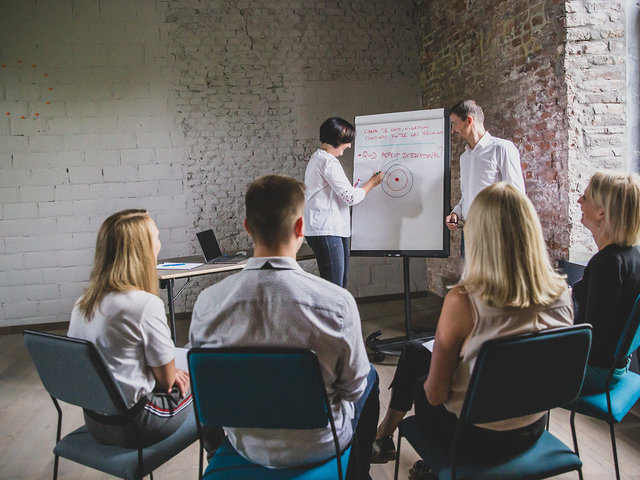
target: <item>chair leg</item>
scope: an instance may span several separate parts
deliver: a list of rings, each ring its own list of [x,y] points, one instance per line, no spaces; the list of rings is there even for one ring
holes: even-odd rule
[[[59,457],[58,455],[55,455],[54,464],[53,480],[57,480],[58,471]]]
[[[395,465],[394,476],[394,480],[398,480],[399,466],[400,456],[401,440],[402,436],[398,433],[398,438],[397,449]]]
[[[151,471],[149,474],[150,480],[153,480],[153,474]]]
[[[575,426],[575,413],[576,415],[575,409],[571,411],[570,420],[570,424],[573,442],[574,444],[574,451],[579,458],[579,451],[578,447],[577,436]],[[583,475],[581,467],[578,469],[579,479],[583,480]],[[546,422],[549,423],[549,417]],[[548,431],[548,426],[547,429]]]
[[[549,409],[547,412],[547,416],[546,425],[545,427],[546,431],[549,431],[550,422],[550,418],[551,412]]]
[[[62,415],[62,411],[60,406],[56,398],[50,395],[58,414],[56,436],[56,445],[60,441],[61,435]],[[59,456],[55,454],[54,465],[54,469],[53,480],[57,480],[59,460]]]
[[[199,456],[199,465],[198,480],[202,480],[203,474],[203,450],[204,450],[203,446],[203,442],[202,440],[198,443],[200,443]]]
[[[575,410],[572,410],[572,412],[570,416],[570,423],[572,436],[574,445],[574,449],[577,456],[579,457],[579,451],[577,437],[575,426]]]
[[[617,451],[615,438],[614,425],[615,424],[609,422],[612,447],[616,477],[616,480],[620,480],[619,464],[618,461]]]

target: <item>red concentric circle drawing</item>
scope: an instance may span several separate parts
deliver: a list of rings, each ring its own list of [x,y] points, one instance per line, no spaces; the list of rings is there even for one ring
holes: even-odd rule
[[[382,190],[389,196],[395,198],[400,198],[405,196],[411,191],[413,184],[413,174],[407,167],[401,164],[393,164],[385,171],[382,183]]]

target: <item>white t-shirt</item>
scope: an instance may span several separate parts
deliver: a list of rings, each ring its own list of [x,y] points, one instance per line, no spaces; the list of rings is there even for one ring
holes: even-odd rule
[[[144,291],[111,292],[104,296],[91,319],[87,321],[76,305],[72,310],[68,336],[87,340],[95,344],[103,355],[114,377],[120,385],[129,407],[135,405],[139,399],[153,391],[155,383],[151,368],[165,365],[174,359],[174,345],[170,335],[163,303],[159,297]]]
[[[362,201],[366,195],[365,189],[354,187],[348,179],[337,157],[319,148],[310,159],[305,172],[305,207],[304,212],[305,232],[306,236],[329,236],[350,237],[351,233],[349,207]]]

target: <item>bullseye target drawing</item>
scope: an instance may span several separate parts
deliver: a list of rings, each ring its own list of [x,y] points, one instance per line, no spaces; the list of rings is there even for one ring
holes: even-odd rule
[[[383,180],[381,185],[384,192],[389,196],[393,198],[400,198],[405,196],[411,191],[413,184],[413,175],[410,169],[401,164],[392,164],[387,169],[384,174]]]

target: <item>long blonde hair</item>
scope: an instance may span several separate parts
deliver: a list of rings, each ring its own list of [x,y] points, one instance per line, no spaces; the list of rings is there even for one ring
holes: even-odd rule
[[[593,202],[596,207],[604,210],[604,219],[603,228],[612,243],[624,246],[634,246],[640,241],[640,176],[634,173],[623,173],[598,171],[592,175],[585,193]]]
[[[499,182],[484,189],[476,196],[470,208],[464,230],[466,247],[466,261],[460,284],[468,292],[478,296],[487,304],[501,308],[511,307],[522,308],[536,305],[545,306],[556,300],[567,287],[563,277],[553,270],[546,248],[538,215],[529,199],[516,188],[503,182]]]
[[[151,219],[146,210],[134,209],[127,209],[114,214],[107,218],[100,227],[97,237],[93,268],[90,277],[89,285],[78,303],[78,307],[86,319],[90,319],[103,296],[110,292],[121,292],[135,290],[141,290],[158,295],[158,283],[153,250],[153,239],[151,229]]]

